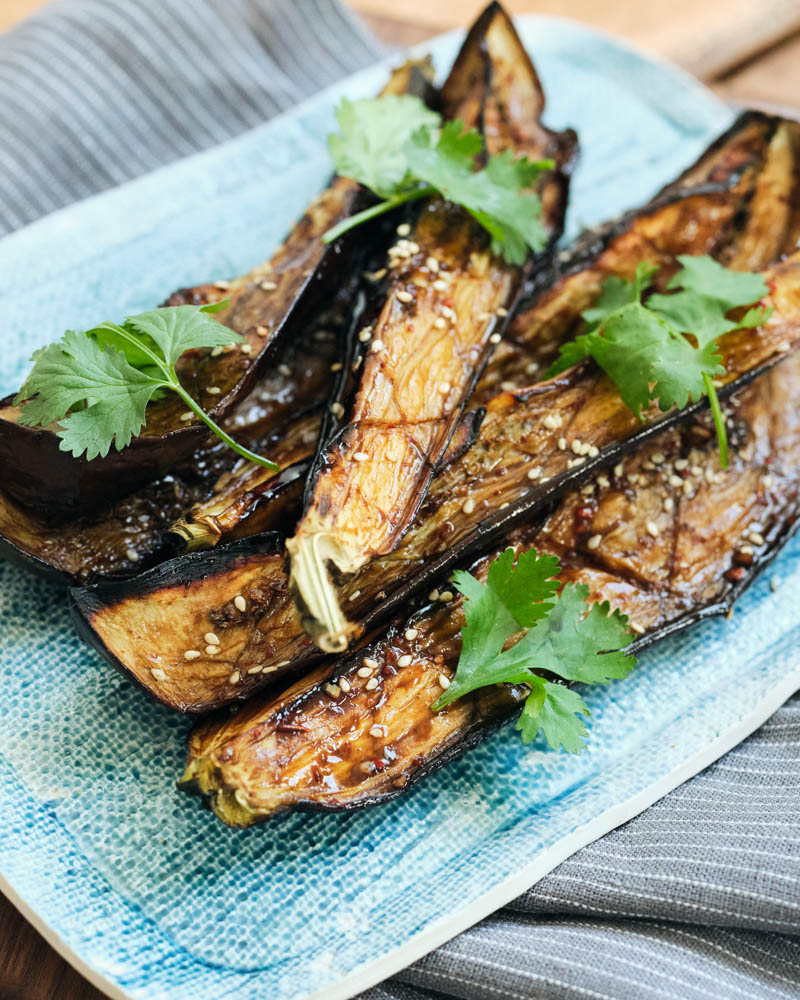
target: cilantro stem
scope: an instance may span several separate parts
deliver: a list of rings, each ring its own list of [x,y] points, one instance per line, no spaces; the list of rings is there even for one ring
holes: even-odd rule
[[[243,458],[260,465],[271,471],[279,471],[280,466],[270,460],[251,451],[237,442],[218,425],[214,421],[178,382],[168,381],[164,386],[175,391],[186,404],[222,441]]]
[[[702,377],[709,401],[717,436],[720,456],[720,465],[722,469],[727,469],[729,464],[728,457],[728,444],[725,423],[716,389],[709,374],[704,372]]]
[[[391,211],[403,204],[422,198],[433,196],[438,192],[431,186],[424,186],[411,189],[380,202],[360,212],[346,218],[330,229],[322,237],[322,242],[327,244],[332,242],[349,230],[373,218]]]

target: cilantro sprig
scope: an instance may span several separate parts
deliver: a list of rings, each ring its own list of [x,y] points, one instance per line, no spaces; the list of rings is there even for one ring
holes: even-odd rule
[[[586,332],[564,346],[548,374],[553,375],[591,356],[619,388],[623,401],[637,416],[654,401],[663,412],[675,407],[681,409],[705,395],[709,400],[717,434],[722,468],[729,466],[725,424],[713,379],[726,371],[716,341],[731,330],[761,326],[773,310],[756,304],[769,290],[759,274],[731,271],[707,256],[678,256],[681,268],[666,285],[671,294],[652,294],[642,301],[658,268],[645,262],[638,265],[632,283],[613,275],[605,281],[596,304],[581,314],[586,323]],[[740,319],[729,319],[731,310],[751,306]]]
[[[485,585],[468,572],[460,570],[453,575],[453,584],[464,597],[465,625],[462,631],[462,648],[455,676],[447,690],[431,705],[435,712],[477,688],[500,683],[523,684],[530,688],[517,727],[527,745],[541,730],[550,747],[578,754],[585,748],[587,731],[583,719],[590,711],[577,691],[541,676],[542,671],[571,682],[602,684],[627,675],[637,660],[623,651],[631,639],[626,617],[617,610],[611,612],[608,602],[588,604],[589,588],[583,584],[568,584],[560,589],[558,559],[532,549],[517,556],[513,548],[508,548],[490,565]],[[509,640],[524,631],[522,638],[508,649],[503,649]]]
[[[529,250],[541,251],[549,236],[542,222],[540,199],[530,189],[542,171],[553,168],[552,160],[531,161],[526,158],[515,159],[510,150],[488,158],[484,167],[478,170],[478,158],[483,150],[483,139],[476,130],[467,130],[459,120],[442,124],[441,116],[429,109],[420,99],[410,95],[385,95],[379,98],[354,101],[343,100],[336,113],[341,132],[328,137],[329,150],[338,173],[370,188],[381,200],[375,205],[340,222],[322,237],[328,243],[357,225],[411,201],[439,194],[466,209],[491,236],[493,250],[511,264],[522,265]]]
[[[180,383],[174,365],[186,350],[214,347],[243,342],[242,337],[210,316],[225,307],[227,301],[201,306],[186,305],[160,308],[127,318],[122,325],[106,322],[85,332],[67,331],[61,340],[34,352],[33,368],[17,396],[14,405],[23,404],[19,423],[33,427],[59,423],[60,449],[90,460],[106,456],[112,447],[123,450],[145,426],[147,405],[166,391],[175,392],[199,419],[240,456],[276,471],[279,466],[243,447],[214,422]]]

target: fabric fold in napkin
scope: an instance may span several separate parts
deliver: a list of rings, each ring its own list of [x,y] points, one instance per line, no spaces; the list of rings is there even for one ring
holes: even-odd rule
[[[799,1000],[800,979],[800,697],[795,697],[749,740],[632,821],[576,854],[514,903],[383,984],[362,994],[363,1000],[432,1000],[436,997],[489,1000],[663,1000]],[[378,58],[385,51],[349,11],[334,0],[62,0],[43,9],[0,39],[0,234],[7,233],[61,207],[237,135]]]

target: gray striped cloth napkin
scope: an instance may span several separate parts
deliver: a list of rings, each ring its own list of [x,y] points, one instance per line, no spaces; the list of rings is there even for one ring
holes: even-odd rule
[[[800,697],[796,697],[740,747],[634,820],[576,854],[517,901],[384,984],[363,994],[363,1000],[432,1000],[436,997],[489,1000],[630,1000],[799,1000],[800,984]],[[68,203],[238,134],[381,55],[381,46],[334,0],[64,0],[48,7],[0,39],[0,232],[8,232]]]

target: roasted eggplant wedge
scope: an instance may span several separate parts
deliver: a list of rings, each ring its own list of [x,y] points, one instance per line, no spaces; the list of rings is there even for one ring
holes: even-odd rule
[[[504,373],[513,389],[496,394],[495,371],[488,370],[475,395],[490,400],[477,444],[436,477],[422,509],[397,551],[373,561],[345,585],[344,594],[351,616],[366,628],[376,627],[435,576],[487,549],[516,523],[530,520],[566,489],[583,481],[593,469],[616,462],[621,454],[672,421],[689,419],[701,404],[679,414],[647,413],[653,424],[642,424],[623,406],[616,390],[596,368],[586,365],[547,382],[514,392],[532,363],[537,368],[556,352],[560,336],[570,336],[580,310],[590,305],[611,265],[624,274],[633,274],[638,262],[656,257],[670,267],[671,253],[700,253],[713,249],[735,259],[737,239],[749,231],[751,214],[768,210],[754,194],[760,170],[766,169],[778,120],[770,119],[746,157],[732,158],[736,172],[723,183],[664,198],[612,228],[594,245],[594,255],[579,248],[580,264],[565,262],[566,278],[557,278],[558,296],[544,292],[512,322],[516,336],[504,356]],[[183,661],[183,649],[172,647],[168,666],[161,666],[172,678],[186,677],[187,695],[166,702],[183,711],[202,712],[245,697],[264,684],[264,678],[253,668],[280,665],[279,672],[307,667],[319,654],[306,646],[299,661],[286,664],[283,653],[270,658],[243,637],[234,661],[245,669],[230,670],[237,684],[209,685],[198,701],[193,669]],[[163,701],[164,694],[149,672],[148,648],[118,641],[116,590],[112,586],[74,597],[75,613],[86,618],[81,628],[109,661],[131,674]],[[763,330],[730,334],[722,344],[732,382],[719,391],[724,397],[795,343],[798,326],[794,305],[784,301]],[[217,604],[198,595],[184,603],[180,614],[195,621],[197,636],[209,629],[207,609]],[[777,295],[794,296],[796,259],[777,266],[782,275]],[[276,565],[267,586],[286,587],[283,571]],[[273,628],[269,613],[260,618],[257,632],[269,634]],[[142,595],[138,614],[147,619],[149,597]],[[286,609],[280,608],[277,627],[286,629]],[[209,574],[224,564],[217,557],[209,561]],[[177,679],[170,679],[173,692],[181,687]],[[174,566],[175,580],[180,578],[179,560]],[[730,139],[739,148],[737,129]],[[567,288],[580,303],[576,308]]]
[[[505,541],[520,550],[533,547],[560,557],[564,580],[588,583],[593,600],[606,600],[629,615],[641,647],[710,615],[723,614],[797,527],[799,513],[800,418],[795,407],[800,389],[800,355],[795,354],[740,392],[727,406],[735,448],[729,471],[720,471],[711,425],[706,418],[667,431],[563,501],[543,524],[518,527]],[[244,707],[234,716],[201,724],[192,734],[182,789],[202,794],[222,821],[244,827],[289,809],[350,809],[381,803],[400,795],[424,776],[464,752],[518,711],[526,688],[503,686],[482,689],[433,714],[429,707],[450,680],[458,659],[463,615],[459,598],[426,606],[350,657],[322,666],[280,696]],[[485,574],[490,556],[469,567],[477,576]]]
[[[388,294],[374,321],[357,334],[366,343],[355,391],[347,406],[347,424],[321,452],[313,476],[308,505],[287,548],[291,562],[290,585],[311,638],[326,652],[342,651],[358,629],[342,610],[337,580],[350,577],[368,562],[395,549],[419,507],[477,379],[498,339],[525,272],[490,253],[488,236],[464,209],[438,198],[425,205],[410,231],[390,249]],[[551,238],[559,235],[564,212],[567,170],[573,159],[574,135],[557,135],[540,126],[544,97],[535,72],[508,16],[495,4],[475,23],[442,90],[445,114],[481,131],[489,154],[509,150],[536,160],[552,156],[557,168],[540,179],[540,190],[551,189],[543,216]]]
[[[170,528],[191,506],[227,497],[244,474],[243,466],[259,477],[275,480],[272,494],[278,502],[268,512],[260,507],[261,530],[290,527],[296,519],[302,491],[296,492],[291,512],[283,524],[281,520],[290,473],[283,471],[276,476],[260,466],[244,462],[230,449],[214,438],[164,476],[93,514],[60,523],[24,508],[0,491],[0,553],[30,569],[61,583],[86,584],[98,578],[132,575],[153,563],[176,553],[180,536],[170,535]],[[319,414],[332,384],[330,367],[335,355],[341,303],[336,302],[311,322],[304,336],[286,347],[275,370],[265,375],[223,423],[227,430],[250,448],[270,454],[282,469],[313,453],[319,427]],[[189,301],[201,303],[225,293],[202,286],[176,293],[173,304]]]
[[[648,411],[643,425],[622,403],[616,390],[597,369],[586,365],[525,391],[503,393],[489,403],[476,443],[438,475],[418,517],[396,552],[372,561],[349,581],[343,592],[354,617],[366,631],[377,627],[435,578],[461,562],[491,548],[519,523],[530,523],[562,494],[670,425],[689,420],[706,409],[700,403],[678,412]],[[240,577],[228,572],[227,555],[223,549],[200,555],[206,581],[191,588],[179,588],[184,568],[180,558],[130,585],[110,585],[72,594],[81,633],[112,663],[131,674],[160,699],[182,711],[201,712],[247,696],[264,683],[264,674],[297,670],[320,658],[321,652],[307,642],[294,604],[284,598],[288,585],[279,555],[255,577],[243,568]],[[720,341],[728,372],[718,394],[724,399],[790,353],[800,342],[800,255],[799,251],[767,272],[774,313],[759,330],[733,331]],[[146,622],[159,616],[162,599],[152,581],[169,590],[174,616],[183,624],[179,635],[158,641],[159,674],[151,674],[155,635]],[[203,646],[203,635],[226,625],[221,609],[237,599],[247,610],[219,648]],[[266,605],[249,597],[250,587],[283,597]],[[186,661],[186,649],[201,654]],[[230,671],[216,670],[223,661]]]
[[[365,205],[368,195],[360,185],[338,176],[311,204],[273,257],[245,277],[217,284],[231,301],[215,318],[244,337],[250,353],[232,348],[221,355],[207,351],[188,352],[179,360],[178,373],[184,385],[217,422],[226,417],[254,386],[285,341],[297,335],[319,304],[332,297],[342,278],[342,261],[363,251],[364,235],[324,245],[321,238],[330,227]],[[180,420],[185,406],[173,392],[149,406],[147,424],[142,434],[121,452],[113,450],[104,458],[76,459],[62,450],[54,428],[30,428],[19,424],[20,410],[8,398],[0,403],[0,465],[4,470],[3,491],[24,510],[42,511],[49,521],[90,514],[160,476],[191,455],[209,436],[204,423]],[[384,92],[428,92],[427,64],[409,64],[394,72]]]

